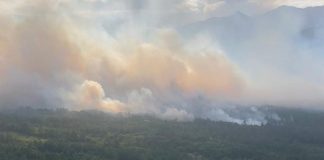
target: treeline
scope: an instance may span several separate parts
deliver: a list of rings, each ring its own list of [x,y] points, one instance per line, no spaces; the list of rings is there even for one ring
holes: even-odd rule
[[[61,109],[53,110],[43,109],[21,108],[22,109],[0,111],[0,160],[104,160],[275,160],[324,160],[324,154],[324,113],[298,110],[292,110],[276,109],[282,120],[278,122],[272,122],[262,126],[252,126],[221,122],[215,122],[207,120],[196,120],[192,122],[183,122],[165,121],[146,116],[115,116],[96,111],[84,111],[78,112]]]

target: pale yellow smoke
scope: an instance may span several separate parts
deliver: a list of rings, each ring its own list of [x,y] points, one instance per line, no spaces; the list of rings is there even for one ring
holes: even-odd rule
[[[169,30],[163,30],[153,34],[157,39],[146,42],[137,37],[127,38],[116,38],[106,39],[99,36],[107,34],[105,30],[83,23],[82,18],[76,18],[57,9],[44,2],[31,0],[32,4],[19,6],[14,12],[18,17],[1,14],[0,19],[0,24],[7,24],[0,30],[0,72],[2,79],[0,86],[10,83],[9,87],[15,87],[16,83],[10,82],[9,75],[15,70],[24,73],[27,79],[35,78],[46,85],[50,93],[55,92],[62,95],[62,101],[69,101],[64,105],[72,105],[80,109],[99,109],[114,112],[125,112],[125,103],[107,98],[115,95],[117,91],[119,96],[124,93],[141,88],[148,88],[154,92],[170,94],[175,90],[186,96],[198,93],[212,98],[217,97],[222,97],[230,99],[240,94],[244,86],[244,81],[234,65],[223,55],[218,53],[202,51],[193,53],[185,48],[175,31]],[[39,82],[30,81],[31,86]],[[10,96],[20,95],[18,92]],[[104,88],[108,90],[105,95]]]
[[[134,53],[123,59],[127,62],[126,63],[124,75],[129,83],[135,83],[135,85],[141,86],[150,85],[162,90],[165,89],[169,89],[172,87],[177,87],[184,92],[193,93],[197,92],[211,96],[226,95],[232,96],[233,95],[239,94],[244,84],[241,77],[237,72],[234,66],[230,63],[226,57],[220,54],[207,52],[195,53],[190,53],[180,46],[177,48],[173,48],[151,44],[145,44],[143,45],[139,45],[138,49],[134,51]]]
[[[89,81],[87,80],[80,84],[82,85],[69,95],[70,100],[72,100],[74,109],[80,110],[89,109],[96,109],[116,113],[124,111],[122,109],[125,105],[119,101],[115,100],[112,100],[106,97],[105,93],[102,87],[99,83],[93,81]]]
[[[119,50],[113,50],[114,46],[106,50],[102,49],[99,53],[85,54],[83,58],[87,60],[88,65],[85,70],[79,70],[79,72],[85,72],[83,78],[90,79],[100,79],[102,84],[115,90],[124,89],[127,91],[144,87],[159,92],[171,94],[175,88],[180,91],[184,96],[189,96],[198,93],[211,98],[220,97],[229,99],[234,98],[241,93],[244,87],[244,81],[238,73],[233,65],[221,54],[207,52],[197,53],[190,53],[180,46],[174,48],[158,44],[148,43],[139,43],[129,48],[121,44],[113,44],[118,46]],[[87,106],[97,106],[104,109],[103,104],[108,104],[106,108],[111,111],[121,112],[125,110],[124,106],[112,104],[112,101],[105,101],[105,96],[102,87],[97,83],[86,81],[81,86],[81,88],[93,89],[92,96],[78,96],[78,100],[83,104]],[[98,63],[95,67],[93,63]],[[123,52],[127,49],[127,53]]]

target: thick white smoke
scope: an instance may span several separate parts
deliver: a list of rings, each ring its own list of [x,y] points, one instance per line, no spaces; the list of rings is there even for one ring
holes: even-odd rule
[[[5,0],[0,2],[0,23],[1,27],[0,36],[0,106],[7,107],[33,106],[38,107],[64,107],[76,110],[97,109],[112,113],[148,114],[167,120],[187,121],[196,118],[205,118],[213,120],[227,121],[242,124],[260,125],[267,122],[266,115],[254,108],[249,110],[248,116],[239,116],[229,109],[237,110],[237,107],[226,107],[232,104],[243,102],[254,102],[253,98],[258,96],[253,87],[250,80],[246,78],[244,71],[222,51],[215,47],[208,47],[201,49],[195,49],[201,42],[193,43],[181,37],[174,28],[184,24],[214,15],[218,9],[228,2],[216,1],[174,0],[170,1],[126,0],[119,1],[103,0],[51,0],[47,1],[35,0]],[[208,39],[203,36],[202,40]]]
[[[83,15],[83,7],[77,6],[76,2],[60,1],[47,1],[27,0],[22,2],[15,2],[3,1],[0,6],[7,12],[1,13],[1,21],[4,25],[0,33],[1,59],[1,106],[8,107],[30,106],[41,107],[65,107],[78,110],[91,109],[97,109],[113,113],[150,114],[164,119],[181,121],[194,119],[194,113],[189,113],[189,108],[198,106],[189,106],[184,102],[199,95],[211,98],[216,97],[229,100],[241,93],[245,83],[236,66],[223,54],[210,51],[193,52],[185,48],[184,43],[173,29],[153,29],[146,38],[129,29],[132,25],[141,24],[136,22],[123,24],[124,28],[117,32],[115,36],[110,35],[99,23]],[[146,29],[139,27],[139,33]]]

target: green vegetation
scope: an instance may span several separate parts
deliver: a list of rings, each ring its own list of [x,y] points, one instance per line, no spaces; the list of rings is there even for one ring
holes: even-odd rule
[[[183,122],[165,121],[146,116],[136,116],[126,117],[109,115],[94,111],[73,112],[62,109],[56,110],[37,109],[23,108],[24,109],[1,111],[0,116],[0,160],[7,160],[324,160],[324,154],[324,113],[315,113],[297,110],[277,110],[282,118],[281,122],[270,122],[266,125],[260,126],[251,126],[205,120],[196,120],[192,122]]]

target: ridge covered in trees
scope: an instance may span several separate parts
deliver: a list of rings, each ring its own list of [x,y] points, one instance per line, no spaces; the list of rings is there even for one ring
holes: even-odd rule
[[[298,160],[324,160],[324,128],[322,124],[324,120],[324,113],[299,110],[295,109],[277,109],[276,111],[281,118],[279,122],[270,122],[265,125],[259,126],[241,125],[230,123],[198,119],[191,122],[166,121],[147,116],[121,116],[111,115],[96,111],[70,111],[63,109],[50,110],[44,109],[20,108],[0,111],[0,160],[28,160],[32,159],[43,160],[183,160]]]

